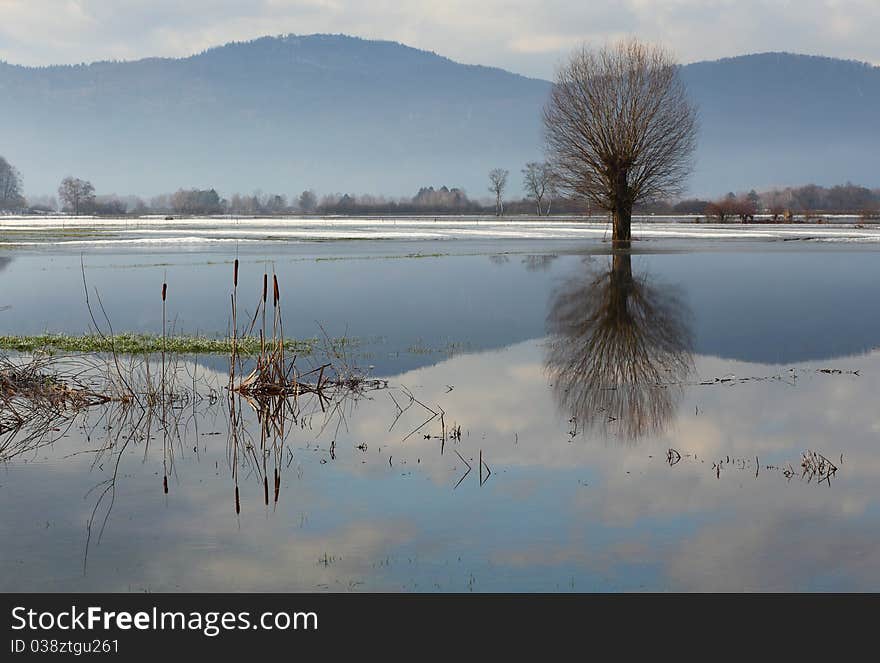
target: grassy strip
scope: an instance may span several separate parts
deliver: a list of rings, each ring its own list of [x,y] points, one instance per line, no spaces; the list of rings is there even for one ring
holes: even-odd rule
[[[161,335],[124,333],[111,336],[89,335],[75,336],[60,334],[48,334],[28,336],[0,336],[0,349],[27,352],[41,351],[48,352],[109,352],[114,351],[120,354],[139,354],[160,353],[164,347]],[[229,354],[232,349],[232,339],[182,335],[166,338],[165,343],[165,352],[181,354]],[[238,338],[236,342],[237,352],[242,355],[257,355],[260,351],[260,338],[251,336]],[[285,349],[298,354],[311,354],[318,343],[317,339],[294,340],[289,338],[285,343]]]

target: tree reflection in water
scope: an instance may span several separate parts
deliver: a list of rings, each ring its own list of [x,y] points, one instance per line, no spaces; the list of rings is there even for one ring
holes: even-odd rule
[[[548,320],[549,337],[546,356],[546,367],[558,405],[575,419],[577,426],[585,426],[630,440],[664,432],[674,415],[683,391],[683,383],[693,370],[690,312],[677,289],[667,285],[650,283],[645,275],[633,276],[630,254],[613,255],[610,270],[592,271],[582,278],[574,278],[562,286],[552,298]]]
[[[5,257],[0,257],[0,271],[5,270],[11,261],[11,258]],[[3,305],[3,301],[0,301],[0,311],[4,311],[9,310],[10,307],[7,305]]]

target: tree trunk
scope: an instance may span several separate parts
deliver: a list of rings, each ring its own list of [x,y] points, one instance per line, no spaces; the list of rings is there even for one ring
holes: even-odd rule
[[[612,212],[613,228],[612,241],[614,248],[629,248],[631,240],[631,227],[632,205],[630,201],[627,169],[622,167],[617,171],[614,201],[614,208]]]
[[[622,253],[613,255],[612,262],[611,278],[615,286],[625,287],[632,282],[633,278],[632,274],[631,257],[630,253]]]
[[[610,317],[618,322],[629,320],[628,300],[633,290],[633,280],[631,262],[631,255],[627,253],[619,253],[612,256],[612,268],[610,273],[609,290],[609,307]]]
[[[612,214],[613,227],[612,242],[614,248],[630,248],[631,236],[631,227],[632,207],[624,203],[622,204],[617,204]]]

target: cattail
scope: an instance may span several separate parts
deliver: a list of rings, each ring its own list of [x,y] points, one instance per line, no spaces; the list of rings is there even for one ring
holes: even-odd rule
[[[263,303],[265,304],[267,300],[267,275],[268,274],[264,273],[263,286],[263,291],[262,295]]]
[[[163,283],[162,290],[162,302],[166,301],[167,285],[167,283]]]
[[[237,485],[235,488],[235,506],[236,514],[240,514],[240,510],[239,489]]]
[[[268,477],[264,475],[264,499],[265,505],[269,506],[268,505],[269,501],[268,480]]]
[[[273,282],[274,298],[273,305],[277,306],[277,305],[280,300],[280,293],[276,274],[273,274]]]
[[[163,477],[163,489],[165,494],[168,494],[168,486],[167,475],[166,475],[164,476]]]
[[[274,502],[277,503],[279,495],[280,487],[280,475],[276,467],[274,470]]]
[[[238,277],[239,264],[239,260],[236,258],[234,261],[234,286],[237,287]]]

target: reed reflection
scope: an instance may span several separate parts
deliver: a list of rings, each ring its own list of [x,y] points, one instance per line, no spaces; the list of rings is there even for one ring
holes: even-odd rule
[[[5,257],[0,257],[0,272],[4,271],[8,266],[11,261],[11,258]],[[0,301],[0,312],[9,310],[9,306]]]
[[[590,271],[563,284],[552,298],[549,312],[546,368],[557,402],[573,419],[574,431],[588,427],[629,440],[663,432],[674,416],[683,391],[683,383],[693,371],[691,315],[678,290],[673,286],[649,282],[645,275],[633,276],[630,254],[614,254],[609,269]]]

